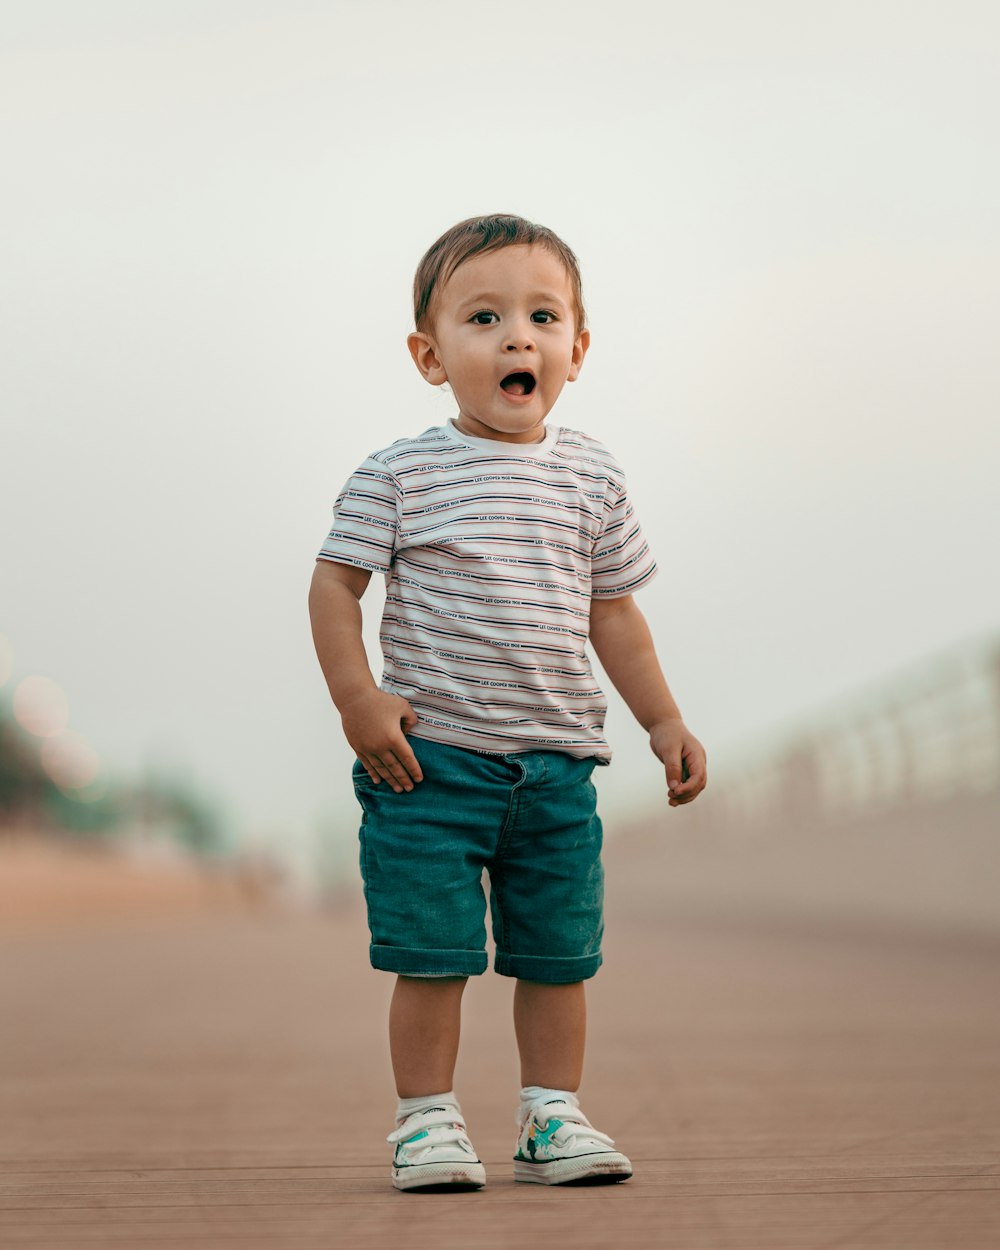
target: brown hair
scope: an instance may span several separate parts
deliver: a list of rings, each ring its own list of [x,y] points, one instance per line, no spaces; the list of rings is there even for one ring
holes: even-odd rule
[[[416,271],[413,288],[415,325],[418,330],[425,330],[430,322],[430,309],[436,290],[445,284],[458,267],[473,256],[517,245],[536,245],[546,248],[561,260],[570,276],[578,331],[585,329],[585,313],[579,264],[574,252],[550,229],[514,215],[497,214],[466,219],[446,231],[426,252]]]

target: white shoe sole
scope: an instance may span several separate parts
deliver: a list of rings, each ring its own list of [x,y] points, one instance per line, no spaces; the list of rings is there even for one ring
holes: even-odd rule
[[[617,1152],[604,1152],[552,1160],[543,1164],[514,1159],[514,1179],[518,1181],[552,1185],[578,1183],[613,1183],[628,1180],[632,1175],[632,1165],[627,1157]]]
[[[419,1164],[392,1169],[392,1183],[398,1190],[408,1190],[433,1186],[437,1187],[458,1189],[481,1188],[486,1184],[485,1167],[479,1162],[456,1161]]]

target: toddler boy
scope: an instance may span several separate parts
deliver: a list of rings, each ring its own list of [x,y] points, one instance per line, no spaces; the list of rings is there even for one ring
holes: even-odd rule
[[[644,618],[631,595],[656,572],[616,461],[601,444],[581,433],[545,423],[565,383],[577,379],[589,345],[577,258],[555,233],[517,217],[493,216],[463,221],[441,236],[421,261],[414,284],[415,326],[407,344],[419,372],[431,385],[449,384],[459,411],[448,424],[396,442],[366,459],[335,501],[333,527],[319,554],[309,601],[317,654],[356,760],[353,783],[363,812],[360,838],[373,967],[397,973],[388,1025],[398,1096],[392,1176],[396,1188],[480,1188],[486,1181],[452,1087],[466,979],[487,969],[483,870],[488,871],[496,972],[515,978],[514,1017],[522,1080],[514,1177],[543,1184],[626,1180],[632,1164],[584,1115],[577,1100],[585,1043],[585,983],[601,965],[603,875],[592,769],[611,760],[603,729],[607,701],[595,683],[585,649],[588,639],[664,765],[671,807],[691,802],[706,785],[705,751],[686,727],[664,680]],[[374,571],[386,576],[387,594],[380,635],[385,667],[380,688],[373,680],[362,641],[360,600]]]

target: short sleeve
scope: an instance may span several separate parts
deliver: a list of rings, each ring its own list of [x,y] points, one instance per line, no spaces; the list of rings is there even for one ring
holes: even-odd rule
[[[347,564],[385,574],[390,571],[397,543],[402,494],[396,477],[376,460],[369,457],[349,479],[334,504],[333,525],[318,554],[318,559]]]
[[[592,597],[608,598],[630,594],[651,580],[656,575],[657,566],[644,537],[623,480],[613,486],[614,493],[605,525],[594,545],[592,556]]]

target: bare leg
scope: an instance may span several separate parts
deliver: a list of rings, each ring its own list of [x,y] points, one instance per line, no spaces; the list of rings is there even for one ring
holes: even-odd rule
[[[453,1088],[460,1033],[461,1000],[467,978],[414,978],[398,976],[390,1007],[389,1022],[390,1048],[398,1096],[404,1098],[447,1092]]]
[[[586,1035],[585,983],[553,984],[517,980],[514,996],[514,1024],[521,1061],[521,1085],[534,1085],[574,1092],[578,1090],[581,1083]]]

